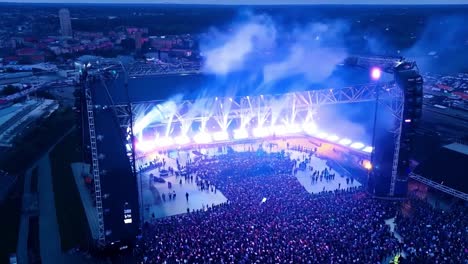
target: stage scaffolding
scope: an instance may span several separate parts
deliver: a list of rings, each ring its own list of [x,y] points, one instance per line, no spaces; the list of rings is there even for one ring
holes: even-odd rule
[[[395,140],[391,181],[389,196],[393,195],[396,180],[399,154],[399,147],[402,130],[401,129],[404,106],[404,87],[399,87],[394,81],[388,82],[377,82],[341,88],[332,88],[294,92],[283,94],[234,97],[225,97],[203,98],[195,100],[182,100],[174,102],[177,109],[169,114],[162,114],[163,118],[156,122],[149,122],[148,127],[156,128],[176,126],[184,124],[203,123],[214,121],[222,128],[226,129],[231,123],[235,122],[242,127],[248,127],[254,119],[256,127],[261,121],[266,125],[279,116],[287,118],[286,125],[295,123],[302,124],[313,120],[313,116],[320,106],[338,104],[370,102],[375,102],[376,106],[384,106],[395,118],[394,126],[391,130]],[[125,147],[135,173],[135,155],[134,129],[140,118],[146,114],[157,109],[161,110],[167,102],[160,100],[150,101],[130,102],[123,104],[114,104],[111,99],[112,104],[105,106],[112,108],[121,129],[126,139]],[[112,70],[125,75],[126,87],[129,78],[165,74],[171,74],[171,69],[167,68],[132,65],[126,66],[121,63],[113,63],[89,71],[90,75],[95,76],[102,80],[103,72]],[[345,63],[351,66],[365,68],[380,67],[383,71],[394,74],[393,69],[403,61],[399,58],[355,56],[347,59]],[[175,73],[185,72],[198,73],[198,68],[192,65],[182,65],[175,68]],[[92,108],[89,104],[87,117],[93,119],[90,112]],[[95,181],[99,182],[99,172],[94,174]],[[100,228],[101,238],[105,229]],[[97,208],[98,213],[102,213],[101,208]],[[90,135],[96,133],[90,129]],[[87,95],[92,94],[87,91]]]
[[[379,83],[362,85],[337,89],[326,89],[297,92],[275,95],[244,96],[242,97],[224,97],[204,98],[196,100],[183,100],[174,102],[177,106],[174,116],[168,115],[164,116],[164,105],[167,101],[160,100],[139,102],[131,104],[131,113],[127,104],[117,104],[113,106],[115,110],[121,126],[124,130],[130,126],[130,114],[133,114],[137,123],[138,118],[148,113],[154,109],[159,107],[161,114],[165,117],[161,121],[150,124],[151,127],[165,126],[169,123],[175,123],[188,121],[199,122],[209,119],[213,119],[218,121],[229,122],[233,119],[242,119],[242,122],[248,122],[253,119],[260,119],[267,120],[276,114],[288,117],[292,120],[302,112],[312,112],[322,105],[368,102],[376,101],[378,96],[378,100],[390,110],[395,117],[401,116],[402,106],[398,99],[402,95],[397,86],[393,82]]]

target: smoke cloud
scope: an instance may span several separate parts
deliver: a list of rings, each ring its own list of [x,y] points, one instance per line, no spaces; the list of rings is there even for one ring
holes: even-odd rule
[[[419,67],[424,71],[433,71],[442,73],[467,71],[466,58],[468,58],[468,28],[465,24],[468,18],[468,16],[448,16],[444,17],[434,17],[429,20],[425,28],[415,44],[409,49],[404,51],[404,56],[415,59]]]
[[[246,23],[242,23],[235,29],[230,32],[222,32],[218,30],[212,30],[202,42],[202,53],[205,58],[204,69],[205,72],[220,75],[224,75],[234,71],[243,69],[249,56],[251,56],[259,49],[263,49],[273,46],[276,36],[276,29],[271,20],[265,16],[254,16]]]
[[[201,51],[205,59],[203,70],[207,73],[224,76],[242,71],[246,81],[251,80],[258,80],[257,75],[263,80],[257,88],[274,87],[279,81],[289,78],[295,77],[303,78],[306,83],[321,83],[331,75],[337,64],[343,61],[347,56],[344,40],[344,35],[348,32],[349,26],[344,21],[335,21],[331,23],[312,23],[304,26],[284,27],[274,22],[272,18],[264,15],[254,15],[248,14],[242,18],[242,22],[234,25],[226,32],[215,30],[208,32],[202,40]]]

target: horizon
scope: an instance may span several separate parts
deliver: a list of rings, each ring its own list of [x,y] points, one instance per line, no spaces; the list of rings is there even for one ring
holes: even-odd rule
[[[338,0],[296,0],[292,1],[280,0],[237,0],[239,1],[222,0],[218,1],[214,0],[156,0],[139,0],[135,1],[127,0],[95,0],[91,1],[81,0],[73,0],[69,1],[63,0],[2,0],[0,4],[114,4],[118,5],[120,4],[129,5],[133,4],[139,5],[143,4],[148,5],[206,5],[229,6],[267,6],[271,5],[282,6],[310,6],[317,5],[330,6],[341,5],[346,6],[355,5],[380,6],[378,5],[397,6],[411,6],[434,5],[468,5],[468,2],[464,0],[451,0],[447,1],[439,0],[396,0],[398,1],[386,0],[375,1],[369,0],[354,0],[350,1]]]

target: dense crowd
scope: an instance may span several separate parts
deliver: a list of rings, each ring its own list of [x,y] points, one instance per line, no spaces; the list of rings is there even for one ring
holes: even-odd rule
[[[405,210],[399,211],[396,218],[396,226],[397,232],[401,234],[403,238],[403,248],[406,253],[406,258],[409,263],[468,263],[468,211],[465,206],[454,206],[448,212],[441,209],[434,208],[426,202],[418,199],[410,199],[405,205]]]
[[[396,253],[399,248],[399,244],[383,221],[396,215],[395,202],[373,200],[363,192],[355,188],[351,188],[314,195],[309,194],[291,173],[297,163],[280,154],[254,153],[232,153],[225,155],[197,161],[187,167],[187,173],[194,174],[213,185],[225,195],[228,200],[225,204],[211,206],[207,209],[157,220],[153,223],[144,225],[143,236],[135,251],[142,263],[343,263],[380,263],[383,259]]]

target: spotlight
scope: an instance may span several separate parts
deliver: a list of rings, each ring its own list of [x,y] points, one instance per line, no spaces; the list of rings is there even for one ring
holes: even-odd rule
[[[370,153],[373,151],[373,147],[369,146],[367,146],[361,151],[365,152]]]
[[[328,137],[328,134],[324,132],[322,132],[318,134],[317,137],[321,139],[324,139]]]
[[[223,131],[221,131],[213,133],[213,137],[214,141],[224,141],[229,139],[229,136],[227,132]]]
[[[177,145],[184,145],[190,143],[190,138],[186,136],[178,136],[177,138],[176,136],[174,140]]]
[[[339,140],[340,138],[339,137],[335,135],[330,135],[332,136],[327,137],[327,140],[333,142],[335,142]]]
[[[253,129],[253,133],[254,137],[260,138],[264,137],[268,137],[270,134],[269,130],[266,128],[260,127],[258,127]]]
[[[148,152],[153,151],[156,147],[155,141],[138,141],[135,145],[137,150],[144,152]]]
[[[285,126],[281,125],[275,125],[277,126],[273,126],[268,130],[270,130],[269,134],[279,135],[283,135],[287,134],[288,131],[287,131]],[[254,133],[255,135],[255,132]]]
[[[347,146],[351,144],[353,142],[349,139],[345,138],[341,140],[338,142],[338,143],[344,146]]]
[[[170,137],[164,137],[156,139],[156,145],[160,147],[165,147],[170,146],[174,144],[174,140]]]
[[[197,134],[193,138],[196,143],[201,144],[211,143],[212,142],[212,138],[211,135],[205,132],[201,132]]]
[[[290,125],[286,125],[286,133],[289,134],[297,134],[302,132],[303,130],[299,125],[295,124],[288,124]]]
[[[247,130],[243,129],[238,129],[233,131],[233,135],[234,139],[240,140],[238,139],[244,139],[248,138],[249,135],[248,134]]]
[[[313,123],[305,123],[304,125],[303,123],[303,128],[304,132],[308,134],[309,135],[315,135],[317,131],[317,126]]]
[[[372,80],[379,80],[381,77],[382,73],[380,68],[375,67],[371,69],[371,76]]]
[[[350,147],[354,149],[360,150],[360,149],[364,148],[365,145],[363,143],[359,142],[356,142],[352,144],[351,145]]]
[[[370,161],[368,160],[364,160],[362,163],[363,167],[368,170],[371,170],[373,166],[372,165]]]

